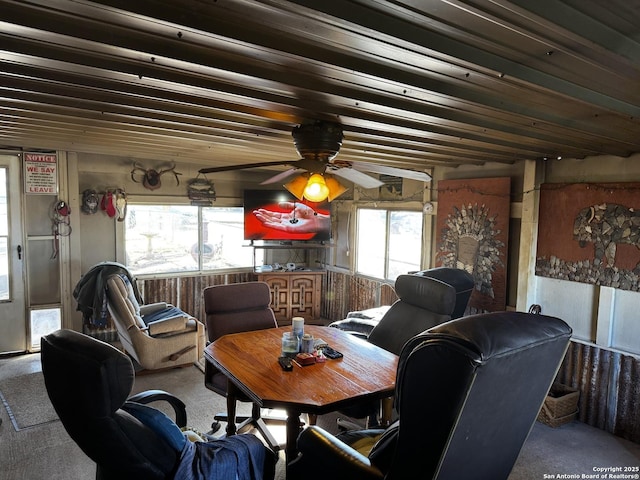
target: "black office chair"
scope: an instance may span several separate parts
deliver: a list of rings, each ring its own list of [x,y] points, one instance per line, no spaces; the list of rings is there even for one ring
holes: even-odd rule
[[[507,478],[532,427],[566,352],[571,334],[571,328],[559,318],[515,312],[500,312],[460,318],[437,326],[413,338],[404,346],[399,361],[396,388],[396,405],[400,418],[389,429],[347,432],[336,437],[316,426],[307,427],[299,436],[297,444],[300,454],[288,465],[288,480],[301,480],[322,465],[322,476],[334,480],[404,480],[416,477],[435,480],[482,479],[503,480]]]
[[[437,279],[453,287],[456,293],[456,300],[454,309],[450,318],[455,319],[464,316],[475,285],[474,276],[465,270],[451,267],[436,267],[429,269],[416,272],[415,275],[423,276]]]
[[[270,307],[271,297],[269,286],[264,282],[254,281],[248,282],[208,286],[203,292],[205,311],[205,320],[208,342],[211,343],[223,335],[254,330],[258,330],[278,327],[273,311]],[[241,422],[238,431],[242,430],[246,425],[256,427],[268,444],[276,451],[279,447],[279,443],[270,432],[265,421],[274,422],[284,425],[287,417],[263,417],[259,405],[253,403],[251,416],[236,416],[234,422]],[[206,388],[226,397],[228,411],[235,411],[235,404],[231,404],[227,392],[230,387],[228,377],[207,361],[205,365],[205,373],[204,380]],[[214,416],[213,431],[219,426],[219,421],[228,421],[228,413],[218,413]],[[240,392],[236,392],[240,401],[247,402],[252,401]]]
[[[185,471],[193,480],[203,478],[203,473],[219,472],[234,478],[236,472],[251,470],[257,478],[274,479],[275,455],[254,435],[241,435],[213,441],[192,443],[180,432],[187,422],[185,404],[169,393],[158,390],[146,391],[129,398],[134,381],[134,367],[129,357],[110,345],[88,336],[71,330],[59,330],[41,338],[41,359],[46,388],[52,404],[67,432],[78,445],[97,465],[96,478],[100,480],[147,479],[163,479],[184,478]],[[176,414],[175,422],[163,413],[146,404],[156,401],[168,401]],[[221,459],[233,459],[229,463]]]
[[[457,295],[454,287],[437,279],[420,275],[409,274],[398,276],[395,283],[395,290],[399,299],[395,302],[369,334],[367,338],[369,342],[395,354],[399,355],[404,344],[412,337],[434,326],[450,320],[452,312],[456,305]],[[357,419],[367,418],[367,426],[389,423],[392,415],[391,408],[392,398],[381,401],[368,401],[340,411],[343,415]],[[342,429],[354,429],[361,428],[355,423],[340,417],[337,425]]]

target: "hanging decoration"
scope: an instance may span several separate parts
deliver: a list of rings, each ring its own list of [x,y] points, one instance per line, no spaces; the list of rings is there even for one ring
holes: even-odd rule
[[[70,218],[71,210],[67,202],[58,199],[53,205],[51,218],[52,218],[53,249],[51,259],[57,258],[59,250],[59,237],[62,236],[66,237],[71,235],[72,229],[70,223]]]
[[[197,177],[189,181],[187,187],[188,196],[192,205],[207,206],[211,206],[212,202],[216,200],[216,193],[214,183],[206,178],[206,175],[199,173]]]

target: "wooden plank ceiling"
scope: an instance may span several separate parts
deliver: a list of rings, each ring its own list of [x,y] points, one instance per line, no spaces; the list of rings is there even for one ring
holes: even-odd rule
[[[432,166],[516,162],[520,160],[609,154],[625,157],[640,150],[640,0],[396,0],[296,0],[125,0],[42,0],[20,1],[0,0],[0,148],[39,148],[101,153],[212,166],[298,159],[290,132],[295,125],[315,120],[339,121],[344,127],[345,140],[337,158],[422,171]]]

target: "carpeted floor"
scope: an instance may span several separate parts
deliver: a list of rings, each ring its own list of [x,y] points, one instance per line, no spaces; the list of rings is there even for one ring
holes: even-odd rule
[[[38,384],[36,373],[40,371],[39,354],[0,359],[0,392],[9,399],[7,403],[18,421],[19,429],[15,428],[5,407],[0,405],[0,480],[78,480],[95,478],[95,466],[68,436],[60,421],[49,421],[46,412],[48,399],[43,384]],[[582,476],[593,475],[595,467],[636,467],[640,465],[640,446],[579,422],[573,422],[555,429],[539,423],[535,425],[508,480],[534,480],[572,475]],[[201,431],[207,431],[215,413],[225,410],[225,399],[204,388],[202,373],[196,366],[135,377],[134,393],[152,388],[166,390],[179,396],[187,405],[188,425]],[[14,380],[20,377],[30,378],[29,389],[26,384],[22,396],[7,392],[9,387],[22,383]],[[319,417],[318,424],[324,428],[336,432],[336,414]],[[277,467],[277,480],[285,480],[283,455]],[[284,427],[271,428],[277,439],[284,442]],[[248,404],[239,404],[239,412],[248,413]],[[24,409],[18,404],[27,403]],[[223,435],[223,428],[216,434]]]
[[[0,382],[0,398],[16,431],[59,420],[56,413],[47,396],[42,372],[32,372],[7,378]]]

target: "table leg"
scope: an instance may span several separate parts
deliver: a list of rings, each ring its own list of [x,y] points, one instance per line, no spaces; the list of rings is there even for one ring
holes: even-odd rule
[[[227,405],[227,423],[226,432],[227,436],[231,436],[236,434],[236,404],[235,387],[232,382],[228,382],[226,401]]]
[[[297,438],[301,431],[300,414],[302,413],[298,411],[287,411],[286,432],[285,460],[287,464],[295,458],[298,454],[297,447]]]

